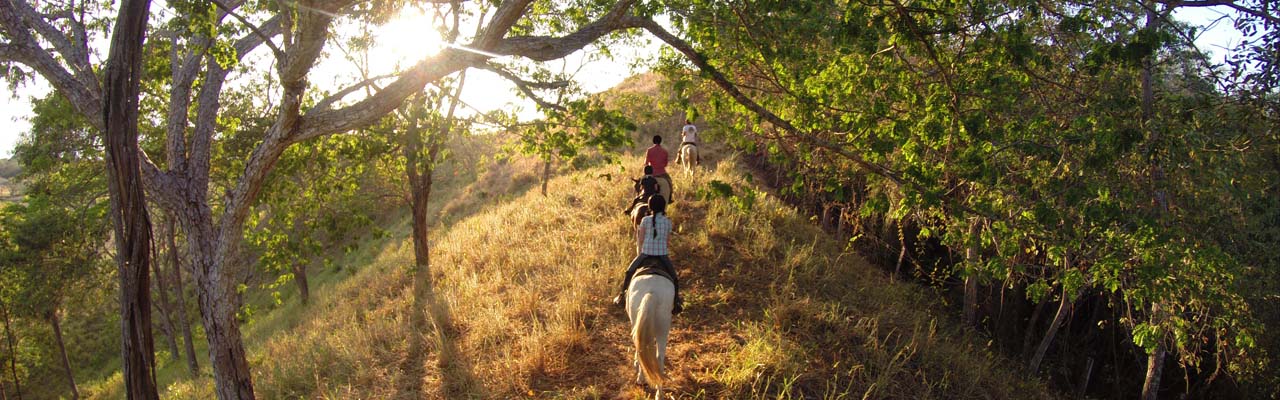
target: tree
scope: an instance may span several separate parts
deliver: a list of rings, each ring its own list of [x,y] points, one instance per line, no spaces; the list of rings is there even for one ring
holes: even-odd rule
[[[202,320],[208,339],[218,397],[225,399],[254,397],[236,314],[239,305],[228,255],[239,240],[251,207],[261,192],[268,174],[288,147],[317,137],[346,132],[372,124],[429,83],[462,70],[483,65],[497,55],[540,61],[557,59],[611,34],[639,26],[653,11],[641,8],[634,17],[630,12],[633,1],[579,1],[530,7],[530,0],[511,0],[495,4],[468,44],[449,48],[416,63],[373,94],[346,104],[343,99],[376,81],[362,82],[311,103],[303,103],[311,89],[306,81],[332,31],[334,19],[350,12],[351,18],[379,18],[395,10],[342,0],[315,3],[261,4],[213,1],[216,10],[198,2],[169,3],[171,20],[156,24],[167,28],[154,36],[155,51],[149,54],[166,56],[170,62],[156,62],[158,84],[167,87],[169,109],[163,114],[167,158],[163,167],[142,156],[143,184],[154,200],[180,221],[194,266]],[[102,131],[106,128],[100,108],[103,90],[90,64],[88,26],[102,22],[96,16],[73,12],[87,8],[85,3],[39,4],[40,10],[20,0],[0,5],[0,21],[6,42],[0,53],[1,60],[30,68],[44,78]],[[211,156],[215,139],[232,136],[214,133],[234,129],[218,121],[224,87],[235,63],[265,43],[277,63],[278,103],[269,105],[271,125],[258,133],[251,153],[241,160],[241,173],[226,172],[232,181],[224,196],[210,198]],[[468,2],[466,7],[489,9],[490,5]],[[237,24],[222,24],[227,17],[235,18]]]
[[[123,360],[126,392],[130,399],[158,399],[155,376],[154,344],[151,332],[150,275],[151,227],[143,188],[141,150],[138,146],[138,106],[143,58],[143,45],[149,14],[150,0],[129,0],[122,3],[116,23],[106,67],[101,117],[106,145],[108,178],[116,246],[116,260],[120,281]]]
[[[1245,148],[1208,161],[1203,153],[1220,154],[1233,140],[1263,139],[1245,129],[1237,137],[1200,128],[1215,118],[1198,110],[1233,109],[1230,93],[1202,93],[1200,107],[1157,101],[1146,110],[1137,100],[1153,87],[1140,85],[1146,59],[1147,75],[1159,83],[1170,50],[1187,48],[1183,27],[1149,30],[1132,22],[1150,14],[1148,5],[1130,2],[1103,2],[1082,10],[1069,3],[944,2],[817,4],[794,2],[692,2],[672,17],[683,38],[655,26],[644,27],[677,50],[666,64],[680,76],[692,68],[721,92],[710,100],[713,119],[730,124],[747,148],[792,166],[793,189],[830,200],[846,195],[845,186],[872,195],[855,205],[866,215],[882,215],[889,221],[911,215],[921,234],[976,256],[959,266],[971,294],[974,283],[1023,284],[1036,302],[1050,292],[1060,293],[1059,313],[1043,335],[1041,350],[1049,344],[1078,293],[1107,298],[1140,351],[1149,352],[1153,365],[1163,361],[1162,349],[1175,349],[1181,364],[1194,369],[1208,353],[1243,375],[1260,359],[1253,351],[1256,326],[1234,282],[1242,273],[1246,254],[1223,252],[1250,234],[1237,233],[1235,241],[1209,236],[1184,223],[1191,215],[1228,213],[1232,220],[1249,217],[1239,206],[1264,189],[1220,177],[1239,175],[1263,155]],[[1210,213],[1184,206],[1164,217],[1151,206],[1153,198],[1173,204],[1206,199],[1190,182],[1221,188]],[[1159,165],[1178,158],[1188,173],[1177,183],[1152,179]],[[1177,298],[1177,313],[1152,306]],[[975,315],[973,296],[966,296],[964,316]],[[986,221],[981,229],[971,229],[974,218]],[[1197,75],[1211,77],[1209,69],[1195,69]],[[1044,358],[1040,349],[1031,364]]]

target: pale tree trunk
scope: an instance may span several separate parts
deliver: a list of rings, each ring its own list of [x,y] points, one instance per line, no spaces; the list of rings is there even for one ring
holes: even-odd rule
[[[59,351],[64,370],[72,395],[72,399],[78,399],[79,395],[73,371],[67,352],[61,329],[57,310],[50,312],[48,319],[55,335],[55,341]]]
[[[1041,340],[1029,364],[1030,369],[1033,374],[1037,373],[1046,353],[1056,334],[1068,314],[1070,314],[1074,304],[1074,297],[1064,289],[1061,295],[1059,306],[1051,323]],[[1077,296],[1084,291],[1082,289],[1076,292]]]
[[[1148,355],[1147,367],[1144,380],[1143,391],[1141,397],[1142,400],[1157,400],[1165,360],[1166,352],[1163,340],[1158,341],[1155,349]],[[1153,316],[1159,314],[1160,310],[1159,302],[1152,305],[1152,312]]]
[[[1034,329],[1038,322],[1043,311],[1050,298],[1046,298],[1039,301],[1028,321],[1024,333],[1023,342],[1021,354],[1022,358],[1027,359],[1031,358],[1032,340]]]
[[[898,236],[900,245],[900,250],[893,275],[893,278],[897,279],[900,278],[901,270],[904,264],[907,253],[907,242],[905,237],[905,233],[903,225],[904,220],[899,220],[897,223]]]
[[[978,247],[980,242],[976,237],[979,231],[979,220],[976,218],[970,221],[970,225],[968,231],[968,238],[969,242],[965,251],[965,260],[967,272],[964,283],[964,322],[971,327],[978,327],[978,306],[977,302],[978,292],[977,266],[978,258]]]
[[[1164,173],[1159,161],[1158,150],[1162,136],[1160,132],[1150,127],[1150,122],[1154,115],[1153,73],[1155,61],[1153,55],[1147,55],[1142,61],[1141,81],[1142,85],[1142,121],[1143,129],[1149,132],[1148,142],[1145,150],[1149,158],[1149,174],[1153,200],[1157,208],[1156,213],[1162,218],[1168,207],[1168,201],[1161,186],[1164,179]],[[1141,396],[1142,400],[1155,400],[1158,395],[1166,350],[1163,344],[1163,337],[1157,336],[1157,345],[1148,358],[1147,368],[1144,379],[1143,391]],[[1156,11],[1156,1],[1144,1],[1146,12],[1145,31],[1154,32],[1159,28],[1161,17]],[[1152,320],[1157,324],[1161,321],[1159,300],[1151,304]],[[1168,7],[1163,13],[1167,15],[1171,11],[1172,7]]]
[[[166,239],[173,276],[177,317],[179,322],[178,327],[182,332],[187,363],[191,377],[197,377],[199,372],[199,366],[195,351],[191,328],[191,322],[187,313],[185,289],[182,277],[182,266],[176,242],[176,231],[177,227],[174,218],[170,215],[166,235]]]
[[[4,325],[8,348],[10,355],[10,371],[15,387],[16,398],[22,400],[22,393],[20,381],[17,374],[16,363],[17,355],[15,349],[15,338],[11,326],[7,304],[0,302],[0,313],[3,313]]]
[[[150,0],[125,0],[121,4],[113,35],[105,72],[103,114],[112,215],[115,227],[116,258],[120,279],[120,296],[123,364],[126,393],[130,399],[158,399],[154,368],[155,364],[150,303],[150,254],[151,230],[143,189],[140,150],[138,146],[138,108],[143,44],[149,12]]]

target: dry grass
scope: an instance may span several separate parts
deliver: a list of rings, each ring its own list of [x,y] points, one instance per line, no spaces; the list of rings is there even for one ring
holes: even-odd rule
[[[433,309],[444,326],[431,332],[409,332],[406,318],[411,306],[407,268],[413,262],[410,242],[389,245],[372,264],[321,297],[296,327],[251,349],[258,392],[265,398],[640,398],[647,393],[633,384],[625,314],[607,304],[634,249],[626,217],[619,212],[629,198],[629,185],[600,178],[601,171],[589,171],[553,179],[547,198],[533,192],[502,205],[486,209],[437,233],[432,252],[432,271],[439,302]],[[721,162],[715,170],[691,178],[677,175],[676,202],[670,211],[678,229],[673,241],[673,256],[682,274],[688,311],[676,318],[668,361],[675,398],[1051,398],[1041,383],[1021,376],[977,341],[964,337],[917,287],[893,282],[812,226],[805,218],[761,192],[750,209],[724,198],[694,199],[689,188],[705,187],[711,178],[731,184],[739,198],[754,189],[731,162]],[[409,354],[410,338],[427,343],[423,354]],[[191,393],[178,386],[170,394]]]
[[[432,271],[436,297],[430,307],[438,328],[415,332],[408,320],[412,305],[409,270],[414,260],[406,222],[389,229],[402,235],[385,246],[349,258],[341,270],[355,275],[316,287],[310,307],[287,304],[244,328],[257,391],[262,398],[460,399],[557,398],[583,399],[644,398],[648,392],[633,385],[627,322],[624,313],[608,304],[624,267],[635,251],[629,221],[620,211],[630,201],[630,182],[615,176],[615,166],[554,178],[547,198],[533,190],[514,199],[511,194],[537,185],[536,164],[519,160],[487,164],[471,182],[461,182],[443,193],[463,193],[436,199],[441,214],[432,245]],[[965,338],[918,287],[893,282],[814,227],[809,221],[755,187],[735,164],[705,153],[709,168],[692,177],[675,171],[673,258],[682,274],[687,311],[675,319],[668,362],[674,398],[1051,398],[1042,383],[1020,376],[976,340]],[[195,399],[214,397],[206,363],[203,378],[165,383],[164,398]],[[713,179],[733,186],[735,198],[695,197]],[[90,398],[119,398],[119,374],[90,389]]]

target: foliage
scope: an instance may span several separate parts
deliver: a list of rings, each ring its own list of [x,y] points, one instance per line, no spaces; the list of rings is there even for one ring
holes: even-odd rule
[[[111,304],[100,299],[112,284],[115,270],[107,257],[105,246],[108,242],[106,183],[101,173],[102,149],[86,122],[77,116],[63,97],[54,94],[36,101],[31,131],[17,144],[14,160],[21,164],[22,173],[18,177],[28,189],[21,201],[4,205],[0,212],[0,288],[0,297],[15,327],[12,333],[22,350],[17,360],[29,376],[20,376],[27,386],[44,385],[59,390],[66,389],[60,356],[48,324],[54,317],[62,321],[67,350],[74,365],[104,363],[102,344],[118,350],[116,340],[106,343],[79,335],[74,326],[108,324],[112,318],[101,314],[98,305]]]
[[[1262,167],[1278,141],[1263,112],[1214,89],[1213,76],[1180,38],[1181,25],[1152,30],[1129,22],[1147,11],[1133,2],[1106,2],[1079,9],[1066,3],[1018,2],[807,3],[805,2],[687,2],[688,12],[672,19],[705,57],[749,98],[780,119],[771,119],[726,92],[716,92],[709,101],[709,119],[739,134],[725,140],[764,155],[789,173],[787,192],[866,211],[890,220],[907,220],[954,250],[979,242],[983,259],[963,263],[959,276],[973,275],[993,285],[1024,285],[1104,296],[1125,315],[1134,343],[1149,350],[1163,341],[1188,368],[1229,366],[1239,377],[1248,377],[1264,361],[1255,344],[1259,328],[1237,280],[1250,268],[1276,269],[1270,250],[1238,248],[1271,228],[1258,208],[1278,170]],[[1144,124],[1141,75],[1145,65],[1154,65],[1157,99]],[[669,57],[665,64],[673,79],[690,76],[682,58]],[[1150,305],[1165,301],[1176,310],[1152,315]],[[710,85],[706,68],[698,83]],[[973,235],[968,228],[976,220],[980,228]]]
[[[313,265],[331,265],[333,253],[325,250],[337,247],[348,253],[358,243],[350,239],[360,237],[359,233],[370,229],[378,210],[385,208],[387,192],[379,183],[389,180],[388,172],[380,169],[378,159],[384,157],[389,150],[384,143],[356,135],[319,138],[313,146],[292,148],[284,154],[258,205],[257,210],[246,225],[246,241],[257,256],[257,267],[267,276],[259,279],[268,290],[278,291],[282,284],[297,279],[306,279],[295,275]],[[373,228],[376,237],[380,229]]]
[[[548,162],[554,159],[572,159],[579,156],[584,148],[595,148],[608,154],[630,144],[630,133],[637,127],[618,110],[608,110],[600,101],[585,99],[572,101],[563,106],[543,107],[544,118],[529,124],[519,133],[518,150],[523,153],[536,155],[541,159]]]

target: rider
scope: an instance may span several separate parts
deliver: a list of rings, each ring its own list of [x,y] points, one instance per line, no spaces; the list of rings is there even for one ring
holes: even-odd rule
[[[643,170],[644,175],[639,181],[641,188],[641,193],[637,194],[633,201],[628,207],[624,209],[624,214],[630,214],[633,209],[639,204],[646,204],[651,196],[659,192],[658,184],[656,179],[653,175],[653,167],[646,165]]]
[[[689,145],[700,146],[697,135],[697,128],[690,120],[686,120],[686,124],[682,127],[682,143],[680,148],[683,149],[683,146]],[[700,164],[700,151],[698,157],[695,161]]]
[[[664,199],[669,203],[673,203],[673,189],[671,178],[666,172],[666,168],[669,158],[668,152],[661,146],[662,138],[660,135],[653,135],[653,146],[649,147],[646,152],[646,166],[653,166],[653,177],[665,180],[668,188],[672,188],[672,193],[668,193],[672,199]]]
[[[643,218],[637,230],[637,240],[640,247],[640,252],[630,264],[625,275],[621,291],[613,300],[614,304],[620,306],[625,304],[625,298],[633,275],[648,258],[656,258],[660,263],[661,268],[669,275],[675,288],[675,295],[672,313],[677,314],[682,311],[682,298],[679,293],[679,284],[677,274],[668,254],[668,241],[672,228],[672,221],[665,215],[666,200],[660,195],[650,196],[649,204],[651,215]]]

